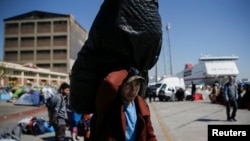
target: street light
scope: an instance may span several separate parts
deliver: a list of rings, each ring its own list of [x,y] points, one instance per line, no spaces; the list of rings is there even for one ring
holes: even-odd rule
[[[166,28],[168,35],[168,39],[169,53],[170,67],[170,74],[172,77],[172,62],[171,53],[170,40],[170,36],[169,32],[170,28],[170,23],[168,23],[166,27]]]
[[[159,81],[157,80],[158,74],[157,70],[158,72],[157,67],[157,63],[156,61],[155,68],[155,82]]]

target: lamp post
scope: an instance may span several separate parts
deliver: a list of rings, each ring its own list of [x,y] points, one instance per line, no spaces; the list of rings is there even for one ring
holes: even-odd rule
[[[156,62],[155,69],[155,82],[159,81],[157,80],[158,74],[157,70],[158,72],[157,68],[157,64]]]
[[[171,53],[170,40],[170,36],[169,32],[170,28],[170,23],[168,23],[166,27],[166,28],[168,35],[168,42],[169,50],[169,54],[170,68],[170,75],[172,76],[173,75],[172,72],[172,62]]]

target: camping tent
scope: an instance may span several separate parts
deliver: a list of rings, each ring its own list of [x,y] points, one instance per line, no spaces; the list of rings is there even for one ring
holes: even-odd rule
[[[11,95],[11,94],[6,91],[7,90],[1,89],[0,90],[0,101],[5,100],[10,100],[12,96]]]
[[[15,105],[40,105],[40,95],[38,91],[30,91],[32,92],[22,94],[17,100],[16,99]]]

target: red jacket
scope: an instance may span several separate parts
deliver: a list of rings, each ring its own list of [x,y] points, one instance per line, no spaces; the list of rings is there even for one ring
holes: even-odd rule
[[[94,140],[99,141],[126,141],[125,134],[126,130],[126,121],[125,112],[123,108],[123,104],[121,100],[120,95],[117,95],[119,87],[124,79],[127,75],[127,72],[124,70],[119,70],[121,71],[112,72],[105,78],[103,83],[100,88],[96,98],[96,111],[95,115],[93,119],[94,122],[91,128],[95,128],[91,130],[91,139],[94,135]],[[135,99],[135,103],[136,107],[137,115],[136,137],[136,141],[157,141],[152,125],[150,117],[150,113],[149,108],[145,101],[138,95]]]

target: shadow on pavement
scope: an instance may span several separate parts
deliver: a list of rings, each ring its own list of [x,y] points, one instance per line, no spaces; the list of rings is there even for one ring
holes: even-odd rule
[[[217,122],[215,121],[219,122],[222,122],[223,120],[223,122],[227,120],[212,119],[202,118],[196,120],[196,121],[209,122]]]
[[[55,137],[54,136],[50,136],[48,137],[42,137],[41,139],[44,141],[54,141]],[[65,141],[66,140],[67,141],[71,141],[71,138],[70,137],[66,137]]]

